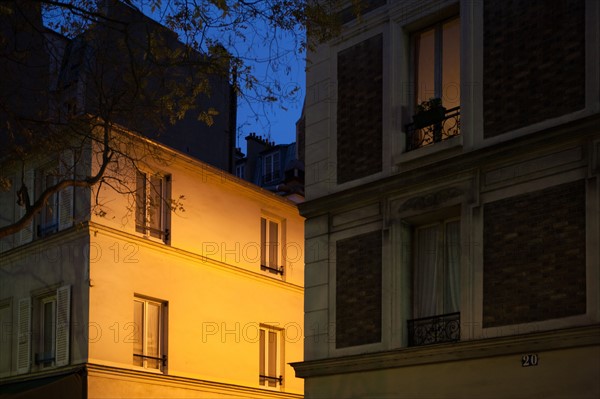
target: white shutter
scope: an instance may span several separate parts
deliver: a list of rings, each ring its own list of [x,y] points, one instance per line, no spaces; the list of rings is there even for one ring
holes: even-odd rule
[[[20,245],[31,242],[33,238],[34,224],[34,218],[32,218],[28,224],[20,231],[17,245]],[[34,176],[34,169],[27,169],[24,173],[24,182],[28,190],[30,200],[30,204],[35,202]],[[24,206],[17,206],[18,211],[17,214],[17,221],[25,215],[26,209]],[[18,186],[16,188],[17,192],[21,186],[21,182],[18,182]]]
[[[63,366],[69,364],[69,352],[70,347],[69,343],[70,335],[70,302],[71,296],[70,286],[64,286],[57,289],[56,302],[56,340],[55,349],[56,347],[55,362],[56,366]]]
[[[17,363],[17,373],[21,374],[29,372],[31,359],[31,298],[21,298],[18,303],[18,321]]]
[[[58,196],[59,200],[59,225],[58,229],[61,230],[71,227],[73,224],[73,209],[74,189],[72,185],[59,192]],[[59,180],[69,179],[73,179],[74,175],[74,155],[72,150],[66,150],[61,155],[59,162]]]

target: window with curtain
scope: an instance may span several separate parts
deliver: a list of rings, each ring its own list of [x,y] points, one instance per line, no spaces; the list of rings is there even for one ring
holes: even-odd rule
[[[133,353],[133,365],[149,369],[163,370],[164,348],[163,349],[165,316],[164,313],[164,303],[137,297],[134,300],[134,322]]]
[[[422,318],[457,312],[460,310],[460,221],[455,219],[441,221],[436,223],[417,227],[414,232],[415,245],[414,250],[413,277],[413,319]]]

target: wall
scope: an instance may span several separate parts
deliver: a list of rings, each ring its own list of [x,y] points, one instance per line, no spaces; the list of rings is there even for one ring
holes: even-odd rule
[[[214,168],[186,157],[155,149],[154,156],[145,162],[144,169],[171,174],[172,199],[181,199],[184,208],[171,215],[171,238],[168,244],[135,231],[131,195],[119,195],[107,188],[102,188],[98,197],[106,213],[102,217],[96,212],[91,222],[90,322],[97,331],[96,338],[90,341],[90,363],[102,366],[131,369],[137,385],[133,392],[144,392],[142,373],[132,365],[133,343],[127,338],[132,328],[134,294],[166,302],[168,315],[167,340],[167,380],[175,378],[189,378],[260,389],[258,378],[259,357],[258,327],[263,324],[286,329],[285,360],[283,393],[303,393],[303,380],[295,378],[292,368],[287,363],[301,360],[303,351],[303,283],[304,279],[303,222],[294,204]],[[260,270],[260,216],[275,218],[285,229],[284,276]],[[131,184],[131,175],[121,168],[119,176]],[[123,391],[113,387],[120,394],[125,395],[128,388]]]

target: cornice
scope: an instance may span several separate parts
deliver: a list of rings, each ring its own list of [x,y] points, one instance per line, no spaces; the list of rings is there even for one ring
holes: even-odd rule
[[[536,352],[600,345],[600,325],[596,324],[591,326],[546,332],[504,337],[418,347],[404,348],[381,352],[292,363],[298,378],[306,378],[330,375],[361,372],[438,363],[443,363]]]
[[[216,394],[243,395],[243,397],[278,398],[301,399],[303,395],[294,393],[290,393],[250,387],[246,386],[192,378],[172,375],[146,372],[122,368],[91,363],[86,365],[89,377],[99,377],[129,381],[143,381],[147,383],[152,383],[166,387],[174,387],[188,389],[195,389]]]

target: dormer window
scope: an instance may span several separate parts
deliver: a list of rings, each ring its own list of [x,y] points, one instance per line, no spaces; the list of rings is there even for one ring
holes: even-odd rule
[[[264,156],[264,160],[263,175],[264,183],[269,183],[274,181],[280,178],[281,174],[280,169],[280,152],[274,152]]]

